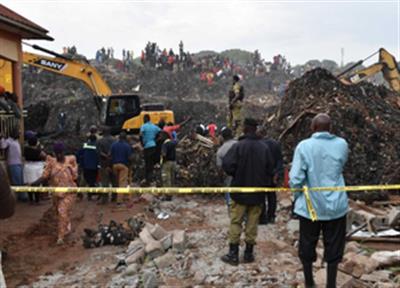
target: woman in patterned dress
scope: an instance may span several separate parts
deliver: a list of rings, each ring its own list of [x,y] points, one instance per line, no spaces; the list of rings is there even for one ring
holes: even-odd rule
[[[78,168],[75,156],[70,155],[66,156],[64,153],[64,144],[60,142],[54,144],[53,150],[54,150],[55,157],[47,156],[45,167],[42,176],[31,185],[38,185],[47,180],[50,187],[75,187],[77,186],[76,182],[78,174]],[[57,244],[61,246],[64,242],[64,239],[67,234],[71,232],[71,223],[70,219],[71,215],[72,207],[75,201],[76,195],[73,193],[53,193],[53,205],[57,214],[58,227],[57,232]]]

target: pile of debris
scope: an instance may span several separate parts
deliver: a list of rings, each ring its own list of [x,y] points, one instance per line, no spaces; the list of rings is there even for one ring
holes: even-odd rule
[[[135,239],[141,231],[144,225],[143,221],[140,219],[131,218],[126,221],[126,225],[119,223],[119,224],[112,220],[111,220],[109,224],[107,225],[100,224],[97,230],[90,229],[88,228],[84,229],[85,235],[82,236],[83,246],[88,249],[89,248],[100,247],[106,245],[124,245]]]
[[[144,287],[158,287],[160,279],[158,275],[161,271],[177,262],[177,258],[180,258],[185,251],[187,243],[187,238],[185,230],[175,230],[171,232],[165,230],[164,228],[157,224],[146,223],[139,235],[138,239],[131,241],[125,253],[120,258],[115,270],[118,272],[123,272],[121,276],[115,277],[113,283],[119,285],[128,281],[131,276],[141,274],[141,280]],[[129,283],[129,287],[136,287],[137,283]],[[142,268],[144,269],[143,273],[139,273]],[[150,268],[145,270],[144,266]]]
[[[146,223],[139,234],[139,238],[130,242],[123,259],[119,262],[119,266],[124,265],[129,265],[135,263],[141,264],[146,260],[153,260],[157,263],[160,258],[171,248],[176,252],[182,253],[185,249],[186,241],[186,234],[184,230],[175,230],[171,232],[166,231],[164,228],[157,224],[153,225],[150,223]]]
[[[348,162],[345,171],[345,178],[348,185],[363,185],[383,183],[400,183],[400,148],[398,139],[400,139],[400,110],[393,100],[398,99],[395,93],[382,86],[377,86],[367,83],[363,83],[356,85],[346,85],[342,83],[327,70],[317,68],[306,73],[301,77],[291,82],[276,112],[267,116],[264,124],[270,128],[271,134],[282,142],[284,155],[287,163],[291,161],[295,147],[302,140],[309,137],[311,133],[310,128],[311,119],[318,113],[324,112],[329,114],[333,121],[333,133],[346,139],[349,143],[350,153]],[[379,193],[368,193],[370,201],[383,196]]]
[[[216,165],[216,147],[213,141],[195,133],[193,137],[186,137],[180,141],[177,147],[178,163],[179,167],[177,175],[177,185],[185,187],[214,187],[220,185],[221,181],[218,175],[218,169]]]
[[[395,283],[399,280],[395,279],[396,272],[389,268],[400,264],[400,250],[390,251],[378,251],[372,253],[363,249],[357,242],[350,242],[346,244],[346,252],[342,261],[339,265],[339,277],[341,285],[340,287],[397,287]],[[323,284],[326,273],[326,269],[320,269],[316,274],[316,284]]]

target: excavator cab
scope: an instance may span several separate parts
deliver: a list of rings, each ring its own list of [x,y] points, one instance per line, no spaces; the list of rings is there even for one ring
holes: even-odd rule
[[[102,97],[102,102],[100,114],[100,120],[101,124],[110,128],[113,134],[118,133],[124,125],[127,120],[139,116],[141,111],[140,104],[140,100],[138,95],[124,94],[119,95],[112,95],[108,97]]]
[[[145,114],[148,114],[152,123],[157,124],[162,120],[166,123],[175,123],[174,115],[173,111],[165,109],[164,105],[159,103],[146,104],[140,105],[140,96],[135,94],[121,94],[119,95],[113,95],[106,97],[101,97],[102,105],[101,104],[100,119],[101,125],[110,128],[112,134],[116,134],[123,130],[129,133],[138,133],[142,125],[144,124],[143,119]]]

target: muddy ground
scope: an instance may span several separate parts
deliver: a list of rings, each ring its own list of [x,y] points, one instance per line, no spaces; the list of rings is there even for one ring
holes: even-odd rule
[[[23,285],[30,287],[85,287],[93,285],[97,287],[111,287],[114,277],[120,275],[114,269],[118,261],[116,256],[127,248],[123,246],[107,246],[91,249],[84,249],[80,237],[83,233],[84,228],[97,226],[99,222],[106,223],[110,220],[123,221],[132,216],[143,215],[147,221],[160,224],[166,229],[185,229],[189,236],[189,249],[185,252],[186,258],[193,261],[192,265],[205,266],[194,270],[203,271],[209,276],[214,276],[218,281],[217,275],[223,271],[239,270],[242,275],[248,270],[254,270],[249,275],[245,275],[248,281],[261,281],[260,277],[267,281],[277,282],[279,277],[274,270],[280,273],[286,273],[285,277],[288,285],[297,283],[302,277],[298,272],[295,248],[291,247],[294,243],[288,239],[288,250],[284,253],[292,255],[287,261],[285,271],[280,268],[280,264],[277,258],[282,259],[283,255],[274,241],[281,241],[288,234],[286,230],[287,212],[279,213],[278,224],[267,226],[260,226],[259,242],[257,248],[257,263],[248,265],[242,265],[237,268],[228,267],[218,259],[226,250],[225,244],[228,222],[227,210],[222,197],[214,196],[176,196],[172,202],[163,202],[162,206],[175,208],[169,209],[171,216],[168,220],[157,220],[154,214],[148,211],[148,202],[135,203],[132,208],[118,208],[112,203],[101,205],[94,202],[90,202],[85,199],[76,203],[73,212],[73,232],[64,246],[55,246],[55,236],[41,233],[30,233],[32,226],[36,227],[43,214],[51,206],[50,201],[45,201],[39,206],[19,203],[14,218],[3,221],[0,230],[0,242],[7,252],[6,256],[3,262],[3,268],[7,283],[11,287],[17,287]],[[183,277],[172,272],[169,277],[167,272],[160,280],[169,287],[189,287],[193,281],[194,273],[189,269],[188,274]]]
[[[146,273],[154,276],[157,284],[164,287],[299,287],[303,280],[300,263],[297,257],[298,221],[290,218],[290,195],[280,193],[279,199],[277,223],[259,227],[258,244],[256,248],[256,262],[252,264],[241,264],[237,267],[224,264],[219,259],[226,251],[226,239],[229,220],[226,207],[221,196],[175,196],[172,202],[165,201],[160,204],[161,210],[167,212],[171,217],[166,220],[158,220],[153,212],[148,211],[150,206],[146,200],[135,198],[128,207],[118,208],[113,202],[102,206],[94,201],[81,200],[76,202],[73,211],[73,232],[64,246],[55,246],[55,236],[40,230],[38,224],[44,213],[51,205],[49,200],[45,201],[39,206],[19,203],[15,216],[2,222],[0,228],[0,245],[8,252],[2,264],[8,287],[154,287],[143,282]],[[173,253],[166,267],[156,267],[153,260],[146,260],[144,264],[130,268],[131,266],[115,269],[127,246],[107,246],[84,250],[80,237],[84,228],[95,228],[100,223],[107,223],[111,220],[122,222],[132,216],[141,217],[147,222],[160,224],[165,230],[184,229],[188,234],[187,249],[182,253]],[[315,266],[315,272],[324,266],[320,256]],[[353,287],[376,287],[361,283]],[[355,247],[353,242],[347,246]],[[323,251],[319,247],[318,254]]]

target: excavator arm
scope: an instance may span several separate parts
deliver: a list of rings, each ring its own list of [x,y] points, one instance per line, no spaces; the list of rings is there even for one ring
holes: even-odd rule
[[[388,83],[392,90],[400,93],[400,73],[395,57],[382,47],[379,51],[379,62],[372,65],[368,67],[354,72],[349,75],[345,76],[344,75],[351,70],[365,61],[363,59],[339,75],[338,76],[341,81],[346,84],[356,84],[377,73],[382,72],[384,78]]]
[[[99,73],[96,68],[95,68],[89,64],[79,62],[75,60],[64,57],[49,57],[36,54],[28,52],[23,52],[23,63],[46,70],[51,72],[70,77],[77,79],[85,83],[94,94],[98,96],[111,96],[112,92],[110,88]]]
[[[78,61],[39,46],[23,43],[26,45],[54,56],[52,57],[39,55],[27,52],[23,52],[23,61],[25,64],[40,68],[48,71],[80,80],[86,84],[96,96],[102,97],[102,99],[95,97],[96,103],[100,111],[100,123],[111,128],[117,134],[121,129],[127,131],[138,132],[143,123],[143,116],[146,114],[150,115],[151,121],[157,124],[162,118],[166,123],[175,122],[174,113],[170,110],[166,110],[163,106],[155,109],[141,109],[140,100],[139,96],[135,94],[121,94],[113,95],[110,88],[96,69],[87,62]]]

